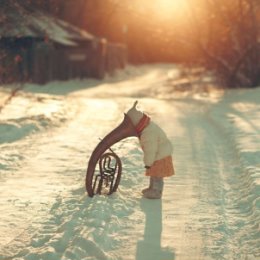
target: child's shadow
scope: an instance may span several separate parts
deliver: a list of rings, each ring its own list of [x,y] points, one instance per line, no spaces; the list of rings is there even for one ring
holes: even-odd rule
[[[174,252],[170,251],[170,249],[165,249],[161,247],[162,220],[162,200],[149,200],[142,197],[140,204],[141,209],[145,214],[146,221],[145,224],[143,240],[139,240],[137,244],[136,256],[136,260],[174,260],[175,256]]]

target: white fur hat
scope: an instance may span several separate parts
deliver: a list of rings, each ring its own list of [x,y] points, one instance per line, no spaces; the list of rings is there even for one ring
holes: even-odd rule
[[[144,114],[140,111],[136,109],[136,108],[138,101],[135,101],[135,102],[131,109],[128,110],[127,114],[130,118],[134,125],[136,126],[141,119],[142,119],[143,115]]]

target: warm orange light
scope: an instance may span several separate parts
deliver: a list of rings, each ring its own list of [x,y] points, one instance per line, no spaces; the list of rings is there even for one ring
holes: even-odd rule
[[[187,10],[187,4],[185,0],[154,0],[154,15],[165,19],[177,18],[184,17]]]

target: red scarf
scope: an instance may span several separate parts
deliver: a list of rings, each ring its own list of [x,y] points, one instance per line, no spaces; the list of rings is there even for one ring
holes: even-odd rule
[[[150,117],[149,117],[145,114],[143,114],[143,116],[136,126],[136,130],[139,137],[140,137],[141,134],[144,129],[150,122]]]

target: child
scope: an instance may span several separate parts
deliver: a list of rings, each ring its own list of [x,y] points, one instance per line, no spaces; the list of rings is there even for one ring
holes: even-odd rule
[[[172,146],[164,131],[156,124],[152,121],[151,121],[150,117],[138,110],[136,108],[138,101],[136,101],[131,109],[127,113],[134,125],[138,134],[140,142],[144,155],[144,163],[146,170],[146,176],[150,176],[150,182],[149,187],[142,191],[144,197],[150,199],[160,199],[162,195],[164,182],[163,181],[163,177],[168,177],[174,175],[174,170],[172,160]]]

